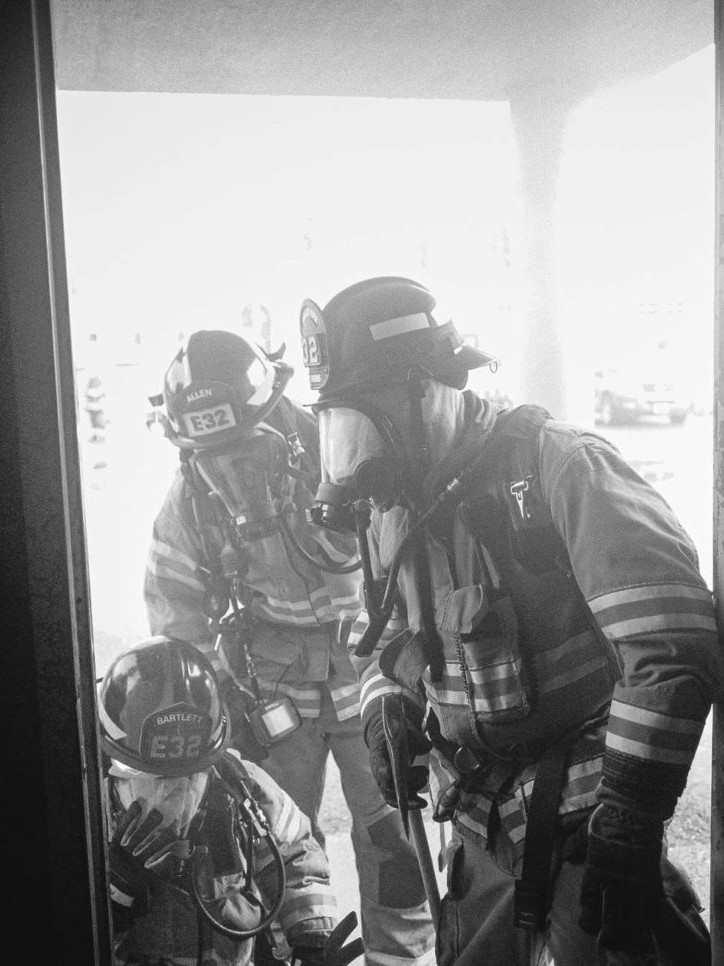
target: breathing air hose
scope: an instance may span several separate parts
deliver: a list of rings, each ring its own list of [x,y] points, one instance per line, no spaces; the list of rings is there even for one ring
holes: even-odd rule
[[[277,873],[278,883],[277,894],[271,907],[263,916],[258,924],[252,928],[247,930],[235,929],[220,922],[209,908],[208,903],[201,893],[201,887],[199,883],[200,864],[193,858],[197,856],[203,860],[206,852],[205,848],[197,849],[192,853],[191,862],[190,878],[193,898],[198,909],[204,918],[214,930],[231,939],[239,941],[251,938],[265,930],[276,917],[282,903],[286,886],[286,874],[283,860],[279,848],[271,835],[268,841]]]
[[[211,902],[202,895],[201,874],[207,866],[209,854],[205,846],[197,846],[191,854],[189,875],[192,895],[198,910],[214,930],[231,939],[238,941],[249,939],[264,931],[276,917],[282,903],[286,887],[286,872],[281,852],[262,809],[247,790],[241,765],[230,756],[226,756],[215,766],[222,784],[235,803],[239,812],[236,820],[244,823],[247,831],[248,850],[246,856],[246,880],[240,896],[252,906],[264,907],[251,890],[254,837],[265,840],[270,850],[276,877],[276,894],[269,910],[265,911],[256,925],[248,929],[236,929],[221,922],[209,907]]]

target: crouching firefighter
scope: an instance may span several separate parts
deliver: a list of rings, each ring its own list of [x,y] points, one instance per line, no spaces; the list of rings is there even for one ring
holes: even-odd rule
[[[324,849],[325,840],[318,822],[329,756],[334,757],[352,819],[351,837],[359,883],[361,924],[366,966],[427,966],[434,961],[434,932],[414,849],[405,836],[398,811],[386,803],[373,776],[362,733],[359,684],[346,646],[346,634],[360,609],[361,571],[355,534],[333,534],[308,519],[319,477],[318,438],[315,417],[284,394],[293,369],[281,361],[279,352],[268,354],[231,331],[204,330],[192,333],[176,351],[166,371],[162,398],[166,436],[179,452],[179,468],[154,522],[144,590],[151,633],[170,635],[193,643],[214,665],[231,718],[232,746],[266,770],[309,818],[313,835]]]
[[[212,667],[196,648],[186,642],[159,636],[140,642],[112,662],[101,683],[99,698],[100,731],[106,770],[104,784],[109,840],[108,855],[115,963],[222,964],[245,966],[252,961],[256,937],[265,934],[280,960],[305,966],[344,966],[363,953],[360,939],[342,946],[357,921],[354,913],[338,924],[326,857],[310,832],[308,820],[268,775],[227,748],[230,736],[229,721]]]
[[[496,364],[492,356],[466,345],[425,286],[401,277],[367,279],[340,292],[322,309],[309,299],[301,309],[301,330],[320,433],[321,480],[312,516],[333,531],[358,533],[367,602],[348,635],[363,694],[362,718],[373,772],[387,801],[407,812],[425,804],[419,793],[429,782],[436,821],[453,823],[447,851],[448,889],[439,906],[436,953],[439,966],[598,966],[599,962],[632,966],[699,966],[710,961],[709,936],[688,878],[667,859],[665,828],[682,793],[710,706],[722,698],[724,673],[710,592],[700,573],[694,545],[660,494],[636,474],[609,442],[586,430],[558,422],[538,406],[501,408],[464,389],[469,369]]]

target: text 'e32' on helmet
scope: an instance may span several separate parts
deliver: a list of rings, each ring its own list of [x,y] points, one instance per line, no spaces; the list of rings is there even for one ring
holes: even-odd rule
[[[348,390],[396,385],[406,381],[411,370],[416,367],[425,375],[458,388],[464,388],[468,370],[497,363],[496,357],[463,343],[451,319],[439,322],[432,313],[437,301],[426,287],[407,278],[387,276],[361,281],[339,292],[322,309],[309,299],[302,304],[300,322],[304,362],[309,374],[310,389],[320,392],[319,403],[331,399]]]
[[[230,726],[220,696],[216,675],[207,658],[191,643],[162,636],[156,636],[140,642],[114,660],[104,675],[99,694],[99,716],[102,749],[109,757],[144,772],[171,778],[206,770],[223,754],[230,740]]]
[[[222,330],[199,330],[188,337],[176,353],[165,374],[163,395],[168,419],[167,435],[175,445],[187,449],[202,449],[224,446],[238,438],[248,435],[253,426],[263,420],[276,406],[293,372],[291,367],[277,360],[270,359],[259,347],[234,333]]]

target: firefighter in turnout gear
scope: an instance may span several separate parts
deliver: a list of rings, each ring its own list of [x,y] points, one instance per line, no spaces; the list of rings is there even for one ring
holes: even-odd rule
[[[336,902],[330,886],[328,863],[302,812],[265,771],[227,748],[231,734],[213,668],[192,644],[160,636],[141,641],[111,662],[100,687],[99,712],[102,749],[106,757],[105,798],[109,836],[108,855],[115,963],[228,964],[243,966],[251,962],[256,937],[269,929],[282,955],[308,966],[319,963],[337,924]]]
[[[359,881],[362,934],[367,964],[426,964],[434,961],[434,930],[413,848],[406,839],[398,811],[385,801],[372,774],[362,733],[359,686],[346,645],[346,636],[359,611],[360,564],[354,536],[333,534],[310,522],[308,515],[318,482],[318,439],[315,418],[283,394],[292,372],[276,353],[268,354],[234,332],[205,330],[192,333],[175,354],[165,376],[163,398],[166,437],[179,448],[180,467],[154,523],[145,579],[145,599],[152,634],[168,634],[193,643],[213,664],[232,718],[232,745],[254,760],[287,791],[310,820],[313,833],[324,848],[324,837],[318,821],[328,757],[333,754],[352,819],[351,835]]]
[[[468,369],[496,364],[492,356],[463,344],[451,320],[435,313],[435,299],[425,287],[407,278],[368,278],[338,293],[323,309],[308,299],[301,310],[301,332],[320,435],[321,480],[311,518],[335,533],[357,532],[364,571],[365,605],[347,637],[363,694],[362,718],[373,771],[386,799],[405,811],[423,806],[427,781],[436,821],[452,823],[452,839],[447,849],[448,883],[436,929],[439,966],[485,963],[489,966],[708,963],[709,937],[687,876],[667,859],[665,829],[681,794],[712,702],[722,699],[724,673],[712,602],[690,539],[661,495],[635,473],[608,441],[583,428],[562,424],[539,407],[498,408],[465,389]],[[407,757],[400,767],[383,713],[393,692],[405,718]],[[418,756],[429,749],[429,768]]]

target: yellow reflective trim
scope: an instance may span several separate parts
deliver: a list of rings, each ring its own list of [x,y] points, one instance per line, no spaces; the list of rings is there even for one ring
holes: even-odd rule
[[[351,684],[342,687],[336,688],[331,692],[335,698],[341,700],[352,695],[356,695],[359,691],[359,684]]]
[[[615,734],[609,731],[606,738],[606,747],[638,758],[670,764],[689,765],[693,756],[693,751],[685,750],[675,750],[654,746]]]
[[[704,722],[700,720],[679,718],[638,706],[631,705],[614,698],[611,704],[610,716],[644,725],[654,730],[694,734],[698,735],[703,728]]]
[[[716,633],[717,627],[713,617],[691,613],[658,614],[611,623],[602,623],[607,635],[616,638],[621,638],[655,631],[685,629],[694,629],[706,630]]]
[[[202,580],[194,576],[170,566],[167,561],[160,559],[149,560],[147,567],[147,573],[152,575],[155,579],[156,584],[163,582],[174,583],[189,587],[197,591],[205,592],[206,587]]]
[[[149,550],[149,556],[150,560],[159,559],[166,559],[181,565],[192,574],[196,572],[198,565],[195,560],[177,548],[156,538],[152,538]]]
[[[592,612],[597,613],[602,610],[621,604],[644,600],[668,599],[675,597],[711,601],[711,593],[707,589],[681,584],[654,584],[618,590],[587,601]]]
[[[515,663],[511,660],[495,665],[482,668],[469,668],[469,674],[470,678],[475,684],[483,686],[493,681],[500,681],[508,679],[517,683],[518,677]]]

